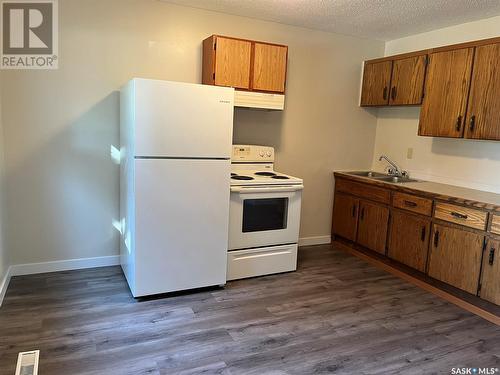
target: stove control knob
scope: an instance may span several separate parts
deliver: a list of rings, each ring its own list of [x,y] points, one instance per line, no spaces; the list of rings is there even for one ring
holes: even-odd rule
[[[267,156],[269,157],[273,156],[272,155],[271,151],[267,151]]]
[[[261,150],[259,153],[260,156],[263,157],[264,157],[264,151]]]

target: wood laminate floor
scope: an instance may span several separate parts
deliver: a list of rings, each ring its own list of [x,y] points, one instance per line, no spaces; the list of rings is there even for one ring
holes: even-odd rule
[[[301,249],[299,256],[299,267],[297,272],[231,282],[224,288],[139,301],[132,299],[120,267],[113,267],[27,276],[13,278],[0,311],[0,375],[13,375],[18,351],[41,349],[39,375],[199,374],[450,374],[455,367],[500,367],[500,327],[443,300],[332,246],[317,246]]]

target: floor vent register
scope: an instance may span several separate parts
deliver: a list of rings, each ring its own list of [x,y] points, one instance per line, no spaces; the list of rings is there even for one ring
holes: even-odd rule
[[[40,351],[38,349],[34,351],[22,352],[19,353],[15,375],[37,375],[38,373],[39,355]]]

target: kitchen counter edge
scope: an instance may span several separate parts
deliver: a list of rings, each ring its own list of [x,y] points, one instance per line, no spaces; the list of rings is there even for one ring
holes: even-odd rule
[[[445,184],[421,180],[417,182],[409,182],[396,184],[377,180],[373,178],[353,175],[345,172],[338,171],[334,171],[334,176],[354,181],[372,185],[395,191],[423,196],[428,198],[451,203],[454,203],[470,207],[483,209],[499,213],[500,211],[500,194]]]

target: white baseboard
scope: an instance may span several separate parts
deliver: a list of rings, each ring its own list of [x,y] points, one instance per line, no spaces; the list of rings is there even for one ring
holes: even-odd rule
[[[0,308],[7,290],[8,286],[10,282],[11,274],[11,267],[8,267],[4,276],[0,281]]]
[[[325,236],[321,236],[307,237],[299,238],[299,246],[307,246],[316,245],[327,244],[331,243],[331,237],[332,236],[329,235]]]
[[[38,263],[20,264],[11,266],[11,276],[16,276],[61,271],[110,266],[120,265],[120,255],[113,255],[115,256],[110,256],[64,260]]]

